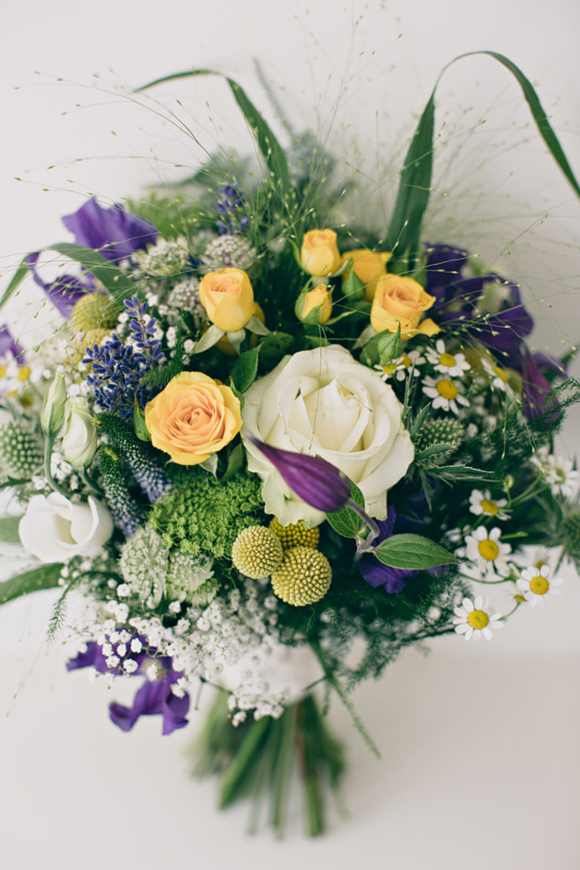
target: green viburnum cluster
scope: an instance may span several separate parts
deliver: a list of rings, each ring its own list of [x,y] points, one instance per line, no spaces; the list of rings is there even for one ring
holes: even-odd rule
[[[156,530],[167,548],[177,547],[184,553],[191,556],[210,555],[218,559],[230,559],[233,542],[240,531],[263,520],[263,502],[261,496],[261,481],[257,476],[238,474],[226,481],[219,481],[208,474],[193,472],[187,476],[187,480],[177,484],[153,506],[149,520],[150,527]]]

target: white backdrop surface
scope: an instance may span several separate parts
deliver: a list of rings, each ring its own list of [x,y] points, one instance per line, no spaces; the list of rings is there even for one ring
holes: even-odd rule
[[[14,603],[0,611],[0,865],[10,870],[187,867],[348,867],[365,862],[395,870],[471,868],[475,870],[575,870],[580,865],[579,640],[580,580],[569,571],[561,600],[549,607],[519,613],[490,644],[467,644],[457,637],[436,641],[428,658],[410,650],[379,682],[362,685],[353,698],[384,756],[379,763],[367,751],[337,702],[331,718],[349,746],[351,766],[344,791],[351,819],[333,823],[328,837],[312,843],[302,839],[296,820],[285,843],[244,835],[245,810],[217,814],[212,785],[190,781],[182,752],[200,722],[169,738],[160,738],[158,720],[141,721],[131,735],[121,734],[107,720],[107,690],[88,683],[83,673],[66,675],[63,650],[42,644],[52,593]],[[580,9],[574,0],[556,0],[548,5],[512,0],[383,3],[285,2],[106,0],[97,4],[7,0],[0,41],[2,142],[0,262],[2,289],[21,254],[66,237],[59,221],[94,192],[106,202],[137,193],[147,184],[181,177],[175,163],[195,167],[201,152],[150,109],[133,103],[131,88],[153,78],[195,66],[219,70],[238,80],[265,113],[271,111],[252,64],[256,56],[296,130],[309,125],[330,134],[329,145],[352,160],[354,137],[359,142],[361,165],[370,176],[376,149],[399,151],[441,68],[457,54],[484,48],[506,53],[534,81],[577,174],[580,170],[577,85]],[[469,58],[448,71],[441,87],[439,125],[476,130],[469,136],[453,135],[446,150],[465,142],[466,165],[448,183],[466,206],[453,214],[449,223],[463,239],[480,239],[481,253],[506,272],[529,278],[529,300],[540,323],[537,346],[578,337],[578,207],[531,127],[516,86],[491,59]],[[206,147],[234,144],[241,154],[252,151],[251,139],[223,82],[206,79],[165,88],[154,96],[176,111]],[[34,310],[22,295],[13,307],[24,333],[32,327]],[[578,449],[576,416],[560,442],[565,453]],[[487,191],[471,211],[469,191]],[[444,176],[434,201],[446,192]],[[435,209],[432,227],[443,226]]]

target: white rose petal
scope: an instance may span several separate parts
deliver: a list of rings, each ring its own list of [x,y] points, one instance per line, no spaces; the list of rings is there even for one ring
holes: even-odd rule
[[[26,512],[19,524],[19,535],[22,544],[27,551],[45,563],[66,561],[77,555],[90,557],[98,555],[101,548],[109,539],[113,530],[113,521],[109,510],[102,504],[91,496],[84,503],[74,504],[65,497],[57,493],[52,493],[47,497],[38,494],[30,499]]]
[[[338,468],[358,485],[364,496],[367,513],[379,519],[386,519],[386,492],[404,475],[414,456],[414,450],[409,434],[402,426],[401,405],[392,389],[377,372],[357,362],[346,349],[339,346],[329,346],[285,357],[272,372],[256,381],[245,394],[242,435],[248,456],[248,467],[264,479],[263,494],[267,512],[272,513],[284,524],[305,520],[310,525],[317,525],[325,519],[325,514],[307,505],[290,490],[273,467],[249,440],[248,435],[253,434],[272,446],[319,456]]]

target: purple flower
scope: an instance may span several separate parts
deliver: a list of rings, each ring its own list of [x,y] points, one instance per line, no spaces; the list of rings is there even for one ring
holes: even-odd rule
[[[462,278],[462,271],[467,262],[468,254],[466,250],[442,244],[427,246],[426,281],[426,292],[436,297],[439,303],[449,301],[454,295],[453,284]]]
[[[69,319],[76,302],[87,293],[93,291],[95,285],[89,275],[85,283],[75,276],[66,274],[59,276],[54,282],[46,282],[40,277],[35,268],[40,255],[39,251],[29,254],[26,260],[29,269],[35,282],[47,295],[52,303],[57,309],[63,318]]]
[[[323,459],[270,446],[250,435],[249,439],[256,445],[273,465],[293,492],[315,509],[328,513],[342,509],[350,498],[350,481],[335,467]]]
[[[526,346],[521,357],[521,365],[516,369],[522,375],[522,386],[524,403],[523,408],[524,413],[528,419],[534,419],[542,414],[551,412],[551,419],[557,419],[559,407],[558,401],[553,397],[548,397],[552,387],[542,373],[540,366],[554,370],[557,364],[542,354],[532,354]],[[544,364],[549,359],[549,365]],[[563,371],[560,366],[559,373]]]
[[[365,581],[375,588],[384,585],[386,593],[395,594],[405,589],[407,578],[414,576],[419,572],[412,570],[399,569],[384,565],[374,554],[364,554],[358,562],[359,570]],[[383,541],[392,536],[396,518],[396,512],[394,507],[390,506],[388,510],[387,519],[383,521],[376,521],[379,528],[379,536],[373,541],[373,545],[377,546]]]
[[[125,211],[121,205],[116,204],[109,208],[101,207],[94,196],[74,213],[62,218],[64,225],[75,237],[77,244],[96,250],[105,258],[114,261],[130,257],[133,252],[146,249],[147,245],[156,242],[158,232],[150,222]]]
[[[21,358],[24,352],[21,346],[13,337],[7,325],[0,325],[0,359],[3,359],[6,355],[11,354],[16,359]]]

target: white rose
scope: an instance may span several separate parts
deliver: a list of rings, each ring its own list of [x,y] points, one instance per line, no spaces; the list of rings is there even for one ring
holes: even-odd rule
[[[62,453],[64,458],[74,469],[78,470],[88,467],[94,458],[98,444],[97,432],[91,421],[91,416],[86,399],[78,397],[67,400],[65,408],[64,431],[62,442]]]
[[[333,345],[285,357],[271,373],[255,382],[246,393],[243,411],[244,425],[241,432],[248,456],[248,468],[264,479],[263,494],[267,512],[275,515],[283,525],[303,519],[310,525],[317,525],[326,518],[323,513],[307,505],[292,492],[262,453],[247,439],[250,434],[275,447],[319,456],[338,468],[359,487],[364,496],[367,513],[379,519],[386,519],[386,491],[402,478],[414,457],[414,449],[409,434],[402,426],[401,413],[402,407],[391,387],[383,382],[379,374],[354,360],[346,349]]]
[[[74,504],[65,497],[57,493],[51,493],[48,497],[37,495],[31,498],[26,511],[19,524],[19,535],[22,544],[27,551],[45,563],[67,561],[76,555],[92,557],[98,555],[101,548],[109,539],[113,531],[113,521],[109,510],[92,496],[88,496],[88,502]]]

